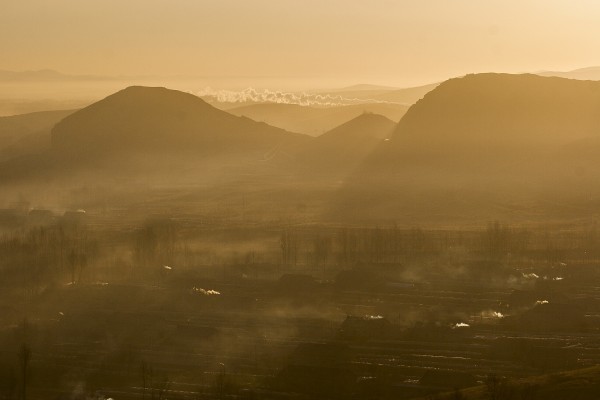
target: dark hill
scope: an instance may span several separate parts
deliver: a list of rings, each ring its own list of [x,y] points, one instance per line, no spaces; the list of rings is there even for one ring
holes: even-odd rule
[[[61,182],[66,179],[74,185],[83,182],[94,184],[107,181],[144,181],[146,185],[167,185],[222,181],[246,174],[254,178],[279,172],[281,163],[287,165],[312,137],[290,132],[216,109],[198,97],[184,92],[155,87],[129,87],[67,116],[55,125],[51,132],[51,145],[49,150],[35,155],[29,154],[3,163],[0,167],[0,179],[5,182]]]
[[[321,135],[316,139],[321,143],[328,143],[337,144],[342,141],[347,143],[369,139],[374,139],[378,141],[390,137],[396,126],[396,123],[382,115],[365,112],[359,116]]]
[[[295,104],[262,103],[227,109],[226,111],[235,115],[248,117],[257,121],[263,121],[270,125],[313,136],[318,136],[366,112],[382,115],[396,122],[404,115],[408,107],[403,105],[387,103],[370,103],[325,107],[303,106]]]
[[[49,149],[50,145],[50,132],[53,126],[60,120],[74,112],[74,110],[65,110],[63,111],[52,111],[38,112],[4,117],[0,117],[0,161],[4,161],[12,158],[29,154],[39,153]]]
[[[336,176],[343,179],[358,166],[383,140],[389,138],[396,127],[396,123],[381,115],[368,113],[363,114],[321,135],[309,143],[305,151],[300,154],[299,160],[305,168],[324,176]]]
[[[163,154],[175,151],[180,157],[189,154],[194,156],[213,155],[220,153],[243,153],[249,156],[254,156],[280,146],[293,146],[308,138],[244,118],[234,116],[211,106],[201,99],[193,95],[163,88],[139,87],[129,87],[83,109],[69,116],[56,125],[52,131],[52,146],[54,151],[70,155],[103,156],[129,155],[133,153]]]
[[[600,82],[582,81],[532,75],[480,74],[450,80],[443,83],[410,108],[398,125],[391,139],[379,146],[347,183],[336,204],[336,211],[341,215],[359,215],[367,219],[464,220],[470,218],[495,218],[536,217],[541,213],[556,212],[556,202],[561,210],[584,212],[600,192],[593,179],[600,177],[600,170],[588,168],[586,181],[574,180],[573,160],[557,157],[572,142],[600,135]],[[545,206],[553,203],[551,211]]]
[[[398,125],[394,139],[419,139],[431,145],[438,143],[456,143],[461,145],[467,142],[554,144],[600,133],[600,82],[578,81],[559,78],[540,77],[535,75],[477,74],[446,81],[409,109]]]

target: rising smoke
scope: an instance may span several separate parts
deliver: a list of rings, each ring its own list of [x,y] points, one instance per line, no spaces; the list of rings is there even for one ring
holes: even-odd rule
[[[373,99],[357,98],[349,98],[338,95],[300,92],[295,93],[291,92],[276,91],[268,89],[257,89],[250,87],[240,91],[222,90],[216,90],[209,87],[207,87],[192,93],[211,102],[243,103],[249,102],[262,103],[294,104],[304,106],[320,106],[327,107],[369,103],[370,104],[400,104],[392,102]]]

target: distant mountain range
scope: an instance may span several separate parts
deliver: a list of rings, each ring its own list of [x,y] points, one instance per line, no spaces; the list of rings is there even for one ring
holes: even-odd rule
[[[326,208],[326,217],[339,222],[416,221],[462,221],[488,219],[534,219],[550,215],[560,218],[583,218],[598,214],[600,200],[600,82],[531,75],[489,74],[472,74],[443,82],[410,107],[399,122],[372,113],[346,114],[350,118],[316,138],[222,111],[193,95],[163,88],[129,87],[81,110],[27,115],[0,119],[0,179],[4,182],[20,182],[21,187],[35,177],[38,186],[51,181],[55,183],[68,176],[77,176],[72,183],[118,180],[146,182],[144,187],[189,187],[198,183],[226,185],[228,196],[251,197],[257,206],[279,207],[302,198]],[[272,119],[277,116],[288,124],[301,119],[297,115],[317,115],[321,109],[279,104],[260,105]],[[37,138],[29,148],[28,141],[18,142],[25,137]],[[23,144],[16,151],[15,143]]]
[[[0,159],[0,180],[5,187],[18,187],[19,192],[34,197],[56,191],[67,192],[85,185],[92,197],[86,197],[87,204],[123,196],[133,202],[161,202],[156,187],[168,189],[172,201],[182,195],[181,204],[222,209],[231,203],[238,204],[251,202],[256,213],[268,212],[274,219],[281,210],[294,210],[302,204],[311,204],[311,214],[323,204],[332,186],[339,186],[339,180],[348,175],[395,127],[396,123],[382,116],[366,113],[317,138],[291,132],[243,117],[238,117],[213,107],[194,95],[164,88],[144,87],[129,87],[78,111],[53,112],[18,116],[0,119],[6,125],[5,144],[32,134],[43,142],[43,146],[27,146],[17,153],[9,145],[4,153],[0,139],[0,154],[6,154],[6,159]]]
[[[439,83],[432,83],[432,84],[407,88],[401,89],[383,91],[372,95],[372,98],[377,101],[387,102],[400,104],[411,105],[415,103],[420,99],[439,85]]]
[[[362,91],[349,90],[334,92],[342,97],[355,98],[379,102],[401,104],[409,106],[413,104],[420,99],[427,93],[437,87],[439,83],[425,85],[414,87],[396,89],[376,90],[360,90]]]
[[[49,163],[62,165],[71,170],[93,166],[117,165],[125,171],[136,165],[148,170],[162,169],[167,159],[171,168],[176,164],[185,170],[201,161],[211,160],[214,166],[226,160],[227,165],[244,165],[248,168],[248,162],[272,164],[281,161],[291,171],[297,171],[344,175],[359,164],[383,139],[391,135],[396,123],[383,116],[354,109],[343,112],[340,119],[359,115],[316,138],[294,133],[243,117],[238,117],[213,107],[194,95],[162,88],[130,87],[78,111],[37,113],[0,119],[0,149],[7,148],[3,153],[9,153],[9,145],[25,137],[34,136],[45,145],[26,148],[14,155],[21,156],[41,152]],[[318,112],[324,109],[302,108],[302,112]],[[273,105],[280,109],[293,106],[285,105]],[[182,171],[172,171],[180,175]]]
[[[41,69],[43,70],[25,71],[14,71],[0,70],[0,82],[33,82],[56,81],[76,81],[99,80],[104,80],[113,79],[115,78],[91,75],[72,75],[66,74],[50,69]]]
[[[51,111],[41,112],[5,117],[0,117],[0,161],[5,161],[14,157],[39,153],[49,150],[50,146],[50,133],[55,124],[76,110],[67,110],[65,111]]]
[[[271,125],[292,131],[307,134],[313,136],[318,136],[366,112],[380,114],[391,120],[398,122],[407,110],[408,106],[394,104],[376,103],[370,103],[332,107],[314,107],[291,104],[263,103],[228,109],[227,112],[240,116],[245,116],[257,121],[263,121]]]
[[[321,91],[311,94],[323,96],[333,101],[342,103],[346,102],[352,104],[329,106],[309,106],[297,104],[246,101],[241,103],[228,103],[210,102],[215,106],[235,115],[248,117],[257,121],[262,121],[281,128],[314,136],[318,136],[355,117],[365,112],[373,113],[382,115],[393,121],[399,121],[410,106],[438,85],[434,84],[411,88],[401,89],[365,84],[361,84],[344,88]]]
[[[324,92],[334,93],[337,92],[345,92],[368,91],[382,91],[397,90],[402,89],[397,87],[377,85],[371,84],[366,84],[357,84],[340,88],[337,88],[328,90],[324,90]]]
[[[334,179],[344,179],[370,155],[375,148],[385,140],[389,140],[397,124],[384,116],[367,112],[319,136],[307,144],[298,157],[302,164],[303,171],[311,176],[317,175],[321,177],[328,176]]]
[[[545,71],[539,72],[536,74],[543,76],[548,76],[561,77],[570,79],[587,80],[600,80],[600,66],[596,66],[592,67],[589,67],[577,69],[569,71]]]

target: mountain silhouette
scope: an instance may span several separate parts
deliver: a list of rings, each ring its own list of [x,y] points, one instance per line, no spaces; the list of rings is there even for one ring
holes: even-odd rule
[[[49,69],[41,69],[43,70],[25,71],[14,71],[0,70],[0,82],[4,81],[15,82],[58,82],[73,81],[96,80],[105,80],[110,78],[105,77],[88,75],[70,75]]]
[[[440,83],[429,84],[420,86],[385,91],[372,96],[375,100],[408,105],[412,105],[431,91],[437,87]]]
[[[345,88],[319,91],[319,93],[327,95],[338,96],[348,99],[361,99],[367,102],[379,102],[383,104],[409,105],[413,104],[420,99],[427,93],[437,87],[439,83],[434,83],[415,87],[399,88],[370,85],[356,85]]]
[[[95,182],[113,179],[144,179],[148,182],[174,182],[178,179],[187,180],[218,179],[243,173],[258,176],[271,173],[279,163],[287,163],[311,138],[301,134],[293,133],[242,117],[237,117],[213,107],[194,95],[164,88],[133,86],[120,91],[65,117],[52,128],[50,149],[40,154],[23,156],[5,162],[0,169],[0,177],[5,180],[16,181],[30,179],[45,180],[72,177],[74,182],[82,178]]]
[[[324,91],[329,93],[342,92],[366,91],[368,92],[381,91],[398,90],[401,88],[396,87],[362,83],[335,89],[332,89]]]
[[[161,154],[176,153],[180,156],[191,155],[195,156],[237,152],[252,156],[276,147],[298,145],[306,136],[292,133],[244,118],[237,117],[215,108],[196,96],[178,91],[160,88],[134,86],[124,89],[69,116],[58,123],[52,130],[52,146],[54,151],[69,155],[98,156],[106,157],[125,156],[135,153]]]
[[[342,145],[350,144],[355,141],[370,140],[368,139],[379,141],[390,137],[397,123],[384,116],[369,112],[364,113],[349,121],[317,137],[317,143],[329,143],[338,145]]]
[[[545,71],[539,72],[536,74],[543,76],[548,76],[561,77],[570,79],[589,80],[600,80],[600,66],[595,66],[591,67],[587,67],[573,70],[569,71]]]
[[[306,148],[298,157],[305,169],[316,172],[324,176],[336,175],[343,178],[355,168],[384,140],[389,138],[396,127],[396,123],[383,116],[371,113],[364,113],[357,117],[319,136],[307,144]]]
[[[412,138],[418,136],[423,139],[441,141],[483,141],[509,142],[516,139],[520,142],[527,141],[541,141],[553,143],[570,140],[575,136],[585,136],[596,133],[600,122],[597,112],[600,102],[600,83],[530,75],[490,74],[478,74],[454,79],[448,80],[411,107],[399,124],[395,137]],[[428,118],[435,114],[435,119]]]
[[[409,107],[403,105],[380,103],[372,103],[327,107],[315,107],[292,104],[262,103],[233,108],[226,111],[233,114],[250,118],[257,121],[263,121],[271,125],[295,132],[303,133],[313,136],[318,136],[366,112],[380,114],[397,123]]]
[[[49,149],[50,145],[50,134],[51,130],[56,123],[65,117],[73,113],[75,110],[66,110],[64,111],[52,111],[38,112],[12,116],[0,117],[0,161],[4,161],[14,157],[30,154],[34,154],[42,152]]]
[[[467,215],[492,216],[517,209],[530,210],[532,206],[551,199],[580,204],[584,197],[596,196],[598,185],[588,186],[594,177],[600,177],[600,171],[587,163],[587,182],[575,179],[576,169],[572,152],[565,151],[571,143],[587,138],[600,136],[600,82],[573,80],[533,75],[477,74],[444,82],[409,109],[397,126],[390,140],[380,145],[348,181],[336,204],[343,215],[364,211],[370,219],[413,216]],[[372,206],[368,209],[358,206],[366,203]]]

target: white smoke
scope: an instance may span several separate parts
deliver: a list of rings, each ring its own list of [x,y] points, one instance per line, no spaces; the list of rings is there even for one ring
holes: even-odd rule
[[[192,293],[195,294],[208,296],[213,295],[220,295],[221,293],[215,290],[210,289],[208,290],[202,288],[198,288],[194,286],[192,289]]]
[[[524,278],[531,279],[538,279],[539,277],[538,275],[534,273],[530,273],[528,274],[522,273],[522,275]]]
[[[481,318],[492,319],[501,319],[505,317],[505,315],[503,313],[496,311],[489,309],[491,310],[485,310],[480,313]]]
[[[303,92],[287,92],[264,89],[261,90],[250,87],[240,91],[222,90],[215,90],[210,87],[206,87],[192,94],[194,94],[206,100],[215,102],[238,103],[254,102],[260,103],[294,104],[304,106],[320,106],[327,107],[369,103],[370,104],[401,104],[399,103],[373,99],[349,98],[338,95],[309,93]]]

